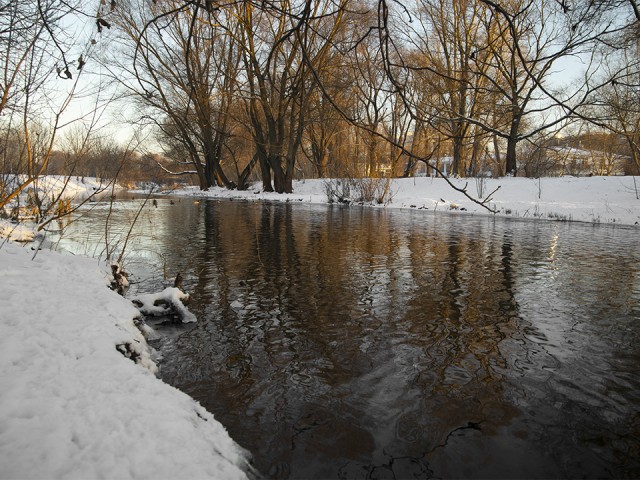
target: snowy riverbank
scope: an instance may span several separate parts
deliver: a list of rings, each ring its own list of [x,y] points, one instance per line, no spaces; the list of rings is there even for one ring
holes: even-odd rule
[[[114,185],[112,181],[93,177],[52,175],[44,175],[39,177],[25,188],[24,193],[26,193],[30,190],[35,190],[40,198],[45,198],[50,197],[68,200],[77,203],[86,200],[90,197],[94,196],[109,195],[113,192],[123,191],[123,187],[118,184]],[[20,175],[8,175],[5,179],[7,186],[10,190],[17,187],[19,183],[24,182],[26,178]]]
[[[119,478],[245,478],[246,454],[229,436],[223,427],[213,416],[187,395],[162,382],[152,372],[156,369],[144,339],[132,321],[138,312],[130,302],[109,289],[107,274],[95,260],[40,250],[35,258],[30,247],[7,242],[0,238],[0,401],[0,478]],[[141,356],[137,365],[120,352],[129,350]]]
[[[453,184],[461,188],[466,184],[468,193],[475,198],[483,198],[495,191],[488,204],[500,216],[516,218],[529,218],[609,224],[640,225],[640,178],[613,176],[609,177],[568,177],[535,179],[523,178],[452,179]],[[391,208],[420,209],[433,212],[452,211],[473,215],[494,215],[487,210],[453,189],[441,178],[408,178],[391,180],[389,187],[390,201],[377,207]],[[328,203],[327,190],[341,190],[342,186],[335,180],[307,180],[294,182],[294,193],[285,195],[261,192],[261,184],[256,184],[246,192],[213,187],[204,193],[195,187],[171,192],[176,195],[187,195],[217,198],[238,198],[254,200],[289,201]],[[351,187],[351,196],[355,198],[355,189]],[[379,189],[385,181],[380,180]]]
[[[244,478],[247,465],[246,454],[228,435],[220,423],[191,398],[157,379],[153,373],[155,367],[143,337],[132,322],[138,312],[131,303],[107,288],[108,275],[96,260],[42,251],[34,258],[29,244],[18,245],[0,238],[0,433],[0,478]],[[640,221],[640,202],[633,177],[603,177],[581,178],[564,177],[536,180],[520,178],[486,179],[482,185],[469,178],[467,191],[475,197],[481,187],[486,195],[500,186],[489,203],[499,216],[567,220],[607,224],[638,225]],[[420,178],[392,180],[390,201],[379,208],[421,209],[426,212],[454,211],[467,215],[492,215],[488,211],[452,189],[443,179]],[[295,194],[284,195],[261,193],[258,184],[245,193],[216,188],[204,193],[192,187],[172,194],[228,198],[327,203],[327,191],[342,189],[337,181],[309,180],[294,183]],[[28,241],[29,231],[3,220],[0,227]],[[136,364],[122,354],[133,348],[143,361]],[[455,180],[462,187],[466,181]]]
[[[28,184],[22,192],[0,210],[0,238],[9,238],[15,241],[22,242],[33,241],[36,237],[36,230],[38,226],[34,224],[37,215],[41,224],[61,212],[55,208],[61,201],[69,201],[68,208],[74,207],[88,201],[95,201],[110,197],[112,194],[122,191],[123,187],[110,181],[91,177],[51,175],[45,175]],[[16,190],[20,183],[27,180],[23,175],[0,175],[7,184],[8,191]],[[39,200],[41,208],[35,207]],[[15,224],[16,218],[20,222]],[[14,218],[13,222],[7,219]]]

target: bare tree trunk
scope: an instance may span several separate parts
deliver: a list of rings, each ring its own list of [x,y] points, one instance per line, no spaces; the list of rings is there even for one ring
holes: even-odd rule
[[[453,140],[453,160],[451,166],[451,172],[449,172],[449,175],[465,176],[465,160],[466,150],[463,137],[455,137]]]
[[[263,187],[263,192],[273,192],[274,190],[273,185],[272,187],[271,168],[266,153],[263,149],[259,149],[257,155],[259,160]]]
[[[413,157],[409,157],[406,162],[402,177],[405,178],[409,177],[412,173],[415,167],[415,163],[416,163]]]
[[[498,136],[494,134],[493,135],[493,141],[494,153],[495,161],[496,165],[500,166],[502,165],[502,161],[499,144],[498,141]]]
[[[254,167],[258,160],[258,155],[255,153],[251,160],[245,167],[241,173],[238,177],[238,181],[237,190],[244,190],[248,189],[248,179]]]
[[[514,120],[511,125],[510,131],[509,135],[507,139],[507,147],[505,163],[505,174],[509,176],[517,176],[517,144],[519,140],[518,136],[519,126],[519,120],[515,119]]]
[[[505,168],[505,174],[508,176],[517,176],[517,164],[516,149],[517,143],[513,137],[509,137],[507,140],[507,146]]]
[[[281,163],[281,157],[278,155],[271,155],[269,158],[269,162],[273,175],[273,183],[274,189],[276,193],[286,193],[286,175]]]

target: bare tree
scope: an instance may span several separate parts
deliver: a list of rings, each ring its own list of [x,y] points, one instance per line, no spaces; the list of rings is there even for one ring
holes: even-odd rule
[[[486,6],[474,0],[439,0],[435,2],[418,1],[412,15],[399,10],[382,25],[385,34],[382,48],[389,66],[385,71],[391,76],[399,94],[404,96],[407,107],[421,123],[430,125],[451,142],[453,159],[452,172],[464,176],[469,168],[469,150],[474,138],[473,120],[477,117],[486,81],[478,73],[474,60],[480,48],[489,41],[484,22],[487,12]],[[420,100],[432,102],[432,108],[425,109],[423,105],[418,106],[406,92],[401,81],[402,72],[410,72],[415,77],[422,77],[421,82],[431,95]],[[412,46],[411,54],[404,48],[396,47],[401,41]],[[429,112],[428,118],[418,114],[423,111]]]
[[[622,138],[627,144],[627,150],[635,167],[640,170],[640,60],[638,56],[640,49],[640,37],[631,40],[627,48],[620,50],[607,49],[607,55],[603,61],[604,67],[601,73],[602,79],[606,86],[596,94],[590,95],[584,109],[581,110],[582,114],[593,123]]]
[[[80,11],[75,3],[58,0],[23,2],[12,0],[0,6],[0,62],[2,66],[0,77],[0,129],[4,138],[0,145],[3,175],[0,181],[0,209],[14,200],[45,172],[50,161],[56,136],[68,121],[63,121],[62,116],[69,106],[77,91],[77,82],[85,64],[86,55],[91,51],[92,42],[85,45],[74,45],[74,32],[61,31],[61,22],[63,18]],[[81,51],[77,61],[71,62],[67,59],[74,47]]]
[[[246,83],[242,91],[262,178],[264,191],[291,192],[296,159],[301,146],[306,125],[310,99],[314,91],[310,68],[318,72],[328,60],[333,39],[339,30],[346,0],[336,7],[331,1],[309,2],[298,6],[286,1],[271,2],[270,8],[258,7],[249,3],[236,5],[236,17],[240,20],[242,53]],[[307,53],[305,58],[302,53],[302,48]]]
[[[150,122],[161,132],[158,139],[173,152],[182,150],[187,156],[183,163],[190,165],[191,170],[183,169],[178,174],[197,174],[202,190],[216,184],[233,189],[237,184],[230,180],[221,165],[224,147],[229,135],[231,119],[230,114],[238,76],[239,57],[236,44],[228,29],[220,26],[229,24],[228,12],[208,10],[198,3],[165,2],[153,4],[143,1],[136,1],[115,9],[109,17],[118,28],[116,40],[119,45],[117,51],[110,49],[108,61],[113,76],[125,90],[127,97],[135,100],[143,112],[141,120]]]

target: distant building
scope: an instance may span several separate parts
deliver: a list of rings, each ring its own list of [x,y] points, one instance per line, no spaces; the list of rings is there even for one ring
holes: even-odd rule
[[[444,156],[437,158],[432,158],[429,162],[429,164],[434,166],[440,170],[444,176],[448,176],[451,171],[451,165],[453,161],[453,157],[449,156]],[[418,162],[415,167],[413,176],[418,177],[425,177],[429,175],[427,164],[424,162]],[[430,174],[435,176],[435,172],[431,170]]]

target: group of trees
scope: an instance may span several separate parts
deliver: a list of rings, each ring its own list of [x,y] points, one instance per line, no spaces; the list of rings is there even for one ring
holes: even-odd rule
[[[0,8],[0,43],[5,51],[0,96],[3,172],[16,171],[11,163],[20,157],[21,169],[31,177],[47,170],[66,100],[50,100],[63,82],[68,96],[75,93],[69,85],[90,65],[113,97],[122,99],[131,118],[154,132],[154,141],[173,165],[161,167],[178,175],[195,175],[202,189],[215,185],[243,189],[258,175],[265,191],[290,192],[295,176],[355,176],[410,175],[420,162],[440,174],[440,158],[452,157],[450,173],[465,177],[489,170],[498,175],[523,173],[519,154],[549,141],[558,131],[579,121],[625,142],[627,155],[640,167],[640,14],[636,0],[417,0],[408,3],[389,0],[271,0],[267,1],[159,0],[102,1],[92,10],[60,0],[38,0],[34,3],[12,0]],[[93,31],[79,42],[62,28],[71,14],[91,21]],[[583,71],[569,83],[560,81],[557,74],[572,61]],[[66,150],[78,158],[93,144],[93,159],[99,158],[94,141]],[[106,163],[116,165],[114,158],[103,151]],[[83,124],[97,123],[95,112]]]

